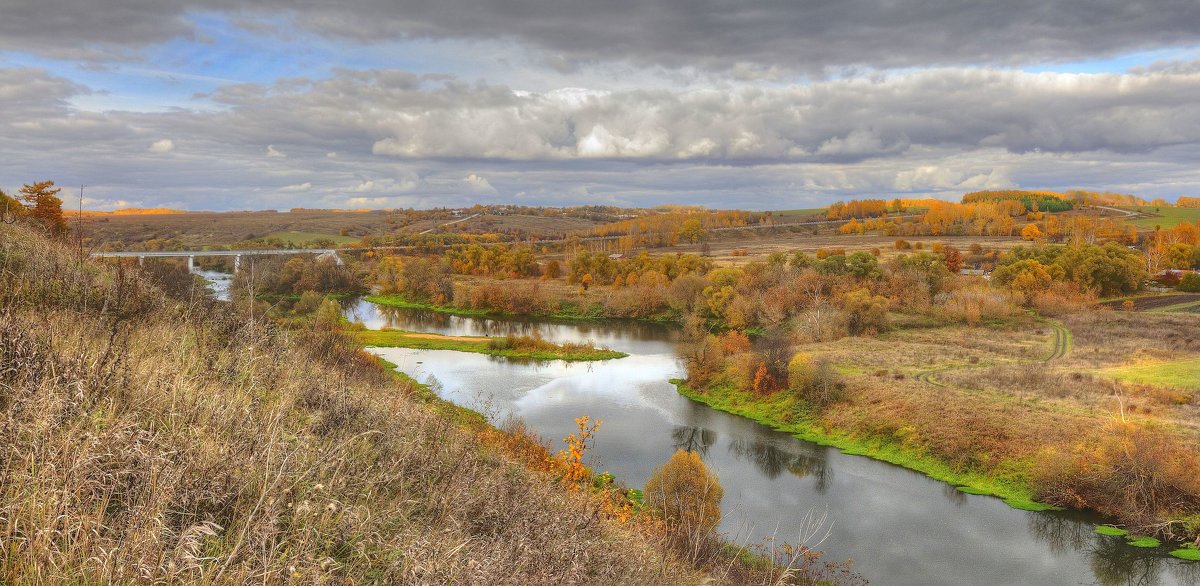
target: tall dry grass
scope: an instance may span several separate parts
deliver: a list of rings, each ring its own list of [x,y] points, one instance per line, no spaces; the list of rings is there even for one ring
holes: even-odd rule
[[[263,322],[247,320],[196,295],[191,301],[165,297],[136,270],[85,262],[23,227],[0,227],[0,547],[0,583],[320,583],[453,583],[457,584],[686,583],[699,581],[698,573],[676,561],[653,538],[598,514],[596,502],[583,491],[565,491],[547,475],[527,469],[452,420],[423,407],[414,390],[367,364],[365,357],[333,336],[280,331]]]

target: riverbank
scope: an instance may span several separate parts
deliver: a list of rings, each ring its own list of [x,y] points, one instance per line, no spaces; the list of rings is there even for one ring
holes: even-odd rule
[[[577,304],[562,303],[556,311],[546,312],[516,313],[493,309],[464,308],[456,306],[436,304],[412,300],[396,294],[365,295],[364,300],[381,306],[421,310],[466,317],[490,317],[511,318],[516,317],[565,321],[625,321],[651,323],[662,325],[676,325],[680,321],[675,317],[668,314],[639,318],[606,316],[601,305],[593,304],[581,309]]]
[[[353,335],[365,346],[457,351],[477,353],[516,359],[583,361],[606,360],[624,358],[628,354],[603,348],[596,348],[586,344],[556,344],[535,338],[510,336],[502,337],[449,336],[437,334],[384,329],[354,331]]]
[[[837,448],[846,454],[863,456],[883,461],[925,474],[931,478],[951,484],[963,493],[996,496],[1015,509],[1033,511],[1062,510],[1058,507],[1035,501],[1031,484],[1021,477],[997,478],[978,473],[958,471],[944,461],[905,446],[901,443],[878,437],[870,437],[825,427],[817,420],[801,413],[802,405],[785,391],[762,397],[735,390],[731,384],[719,384],[702,391],[689,387],[684,380],[675,379],[671,381],[681,395],[717,410],[748,418],[805,441]],[[797,418],[791,420],[779,414],[790,414]]]

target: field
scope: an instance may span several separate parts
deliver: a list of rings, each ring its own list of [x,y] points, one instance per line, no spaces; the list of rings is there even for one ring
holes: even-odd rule
[[[789,253],[802,251],[811,256],[819,249],[843,249],[849,252],[879,249],[883,258],[900,254],[893,248],[898,237],[867,234],[851,236],[832,234],[828,230],[796,229],[726,232],[722,238],[708,243],[708,254],[718,265],[737,265],[756,260],[760,261],[773,252]],[[927,251],[935,243],[949,244],[965,251],[973,244],[977,243],[987,250],[1007,250],[1015,247],[1030,244],[1018,237],[962,236],[921,236],[904,238],[911,243],[922,243]],[[651,254],[673,254],[679,252],[701,253],[703,246],[686,244],[667,248],[650,249]]]
[[[440,226],[449,222],[456,222],[451,226],[446,227],[448,232],[461,233],[492,233],[517,234],[527,237],[532,236],[538,238],[561,238],[574,231],[581,231],[601,224],[584,218],[557,216],[543,216],[508,214],[502,215],[482,214],[475,217],[465,215],[461,218],[420,220],[402,228],[397,232],[409,234],[419,233],[428,230],[438,230]]]
[[[264,235],[262,238],[267,239],[277,239],[282,241],[287,244],[298,246],[315,241],[322,240],[329,240],[339,245],[355,242],[360,239],[349,236],[342,236],[338,234],[332,234],[312,232],[288,231],[281,231]]]
[[[1194,391],[1200,390],[1200,358],[1193,358],[1176,361],[1157,362],[1110,368],[1097,371],[1100,375],[1134,383],[1175,388]]]
[[[806,209],[782,210],[773,210],[769,212],[772,216],[780,217],[792,221],[797,221],[807,219],[823,219],[827,211],[827,208],[810,208]]]
[[[320,239],[331,240],[338,244],[354,242],[366,236],[383,236],[389,234],[411,234],[438,231],[442,225],[454,222],[446,231],[462,233],[499,233],[514,238],[560,238],[571,232],[592,227],[601,222],[580,217],[482,214],[476,217],[465,215],[460,218],[439,210],[417,212],[387,211],[296,210],[288,212],[265,211],[195,212],[164,214],[85,215],[82,219],[82,233],[96,246],[110,245],[119,247],[150,240],[173,240],[188,248],[229,245],[248,240],[276,238],[296,246]]]
[[[101,216],[84,216],[82,227],[84,236],[99,244],[110,242],[130,243],[156,239],[175,239],[187,247],[220,246],[253,239],[284,235],[291,239],[306,237],[327,238],[342,242],[356,240],[364,235],[387,232],[389,213],[381,211],[341,212],[316,210],[291,212],[257,211],[231,212],[198,212],[175,214]],[[343,237],[343,230],[349,236]]]
[[[1134,311],[1161,312],[1196,312],[1196,308],[1200,305],[1200,294],[1179,293],[1175,294],[1149,295],[1105,301],[1103,305],[1115,309],[1121,309],[1126,300],[1134,301]]]
[[[1181,223],[1194,223],[1200,220],[1200,208],[1132,206],[1120,208],[1138,213],[1140,217],[1132,218],[1129,221],[1140,228],[1147,228],[1152,229],[1157,226],[1164,228],[1170,228]]]

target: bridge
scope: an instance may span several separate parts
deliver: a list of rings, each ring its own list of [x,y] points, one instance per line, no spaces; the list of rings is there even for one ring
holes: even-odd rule
[[[94,258],[137,258],[140,266],[146,258],[188,258],[188,272],[194,271],[194,260],[196,256],[207,257],[234,257],[234,271],[237,272],[240,268],[242,256],[283,255],[312,254],[325,257],[332,257],[338,265],[342,265],[343,261],[338,253],[357,249],[297,249],[225,250],[185,251],[138,251],[94,252],[89,255]]]

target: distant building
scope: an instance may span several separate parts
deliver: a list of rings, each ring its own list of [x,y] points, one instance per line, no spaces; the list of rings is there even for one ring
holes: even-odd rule
[[[614,253],[607,256],[611,260],[617,260],[622,259],[624,255],[621,253]]]

